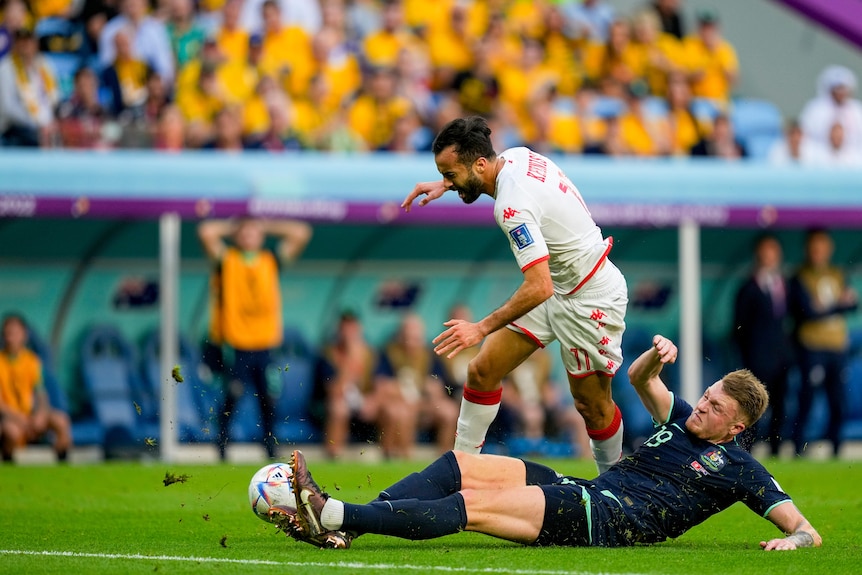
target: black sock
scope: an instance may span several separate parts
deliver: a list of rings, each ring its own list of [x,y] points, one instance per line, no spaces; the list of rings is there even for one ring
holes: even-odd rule
[[[421,501],[417,499],[410,499],[390,501],[375,501],[366,505],[344,504],[344,520],[341,529],[360,533],[370,533],[393,536],[413,540],[430,539],[463,531],[467,523],[466,511],[463,496],[458,492],[441,499],[430,501]]]
[[[461,487],[461,474],[454,453],[450,450],[420,472],[411,474],[381,492],[374,501],[380,501],[410,499],[425,500],[435,500],[440,499],[459,491]]]

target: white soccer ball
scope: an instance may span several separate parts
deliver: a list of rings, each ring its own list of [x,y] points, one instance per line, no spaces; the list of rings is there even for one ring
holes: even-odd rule
[[[289,480],[292,475],[291,469],[287,463],[272,463],[261,468],[254,474],[249,485],[249,501],[253,512],[262,520],[272,522],[269,512],[270,508],[275,505],[283,506],[295,510],[296,504],[294,493]]]

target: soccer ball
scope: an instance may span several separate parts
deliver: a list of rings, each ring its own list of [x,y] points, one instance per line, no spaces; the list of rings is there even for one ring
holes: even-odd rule
[[[286,507],[295,510],[296,504],[293,490],[289,479],[292,475],[291,468],[285,463],[272,463],[261,468],[253,476],[249,485],[249,501],[253,512],[261,519],[268,522],[273,522],[268,512],[272,506],[277,505]]]

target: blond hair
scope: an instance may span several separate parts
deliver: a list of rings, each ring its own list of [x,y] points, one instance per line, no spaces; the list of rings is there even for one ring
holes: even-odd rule
[[[769,397],[765,387],[759,379],[750,371],[746,369],[741,369],[726,374],[722,379],[722,388],[725,393],[737,401],[744,424],[748,427],[758,421],[768,407]]]

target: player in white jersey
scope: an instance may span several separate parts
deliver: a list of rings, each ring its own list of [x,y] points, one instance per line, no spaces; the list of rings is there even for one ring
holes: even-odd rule
[[[442,181],[418,183],[401,205],[408,212],[416,198],[422,206],[453,189],[467,205],[485,193],[495,199],[495,219],[506,235],[524,277],[522,284],[503,305],[476,323],[452,319],[443,324],[448,328],[434,339],[436,353],[450,357],[485,340],[477,356],[470,362],[455,439],[455,449],[475,453],[481,450],[487,430],[499,411],[502,388],[501,380],[536,350],[558,339],[576,407],[586,422],[599,473],[607,469],[621,458],[623,431],[621,414],[611,395],[611,380],[622,362],[621,341],[625,327],[624,319],[628,298],[624,277],[608,258],[613,238],[604,239],[579,193],[565,174],[549,159],[526,148],[513,148],[496,155],[490,140],[491,131],[482,117],[472,117],[449,122],[437,136],[432,147]]]

